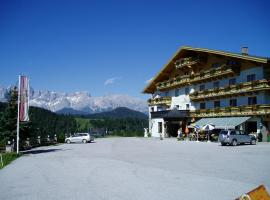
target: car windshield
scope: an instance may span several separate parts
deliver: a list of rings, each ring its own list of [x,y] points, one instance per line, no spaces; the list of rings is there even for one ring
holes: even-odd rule
[[[225,135],[229,134],[228,133],[228,131],[224,130],[220,132],[220,134]]]

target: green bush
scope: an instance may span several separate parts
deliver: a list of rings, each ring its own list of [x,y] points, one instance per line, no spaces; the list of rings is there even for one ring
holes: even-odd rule
[[[64,143],[65,141],[65,134],[62,132],[61,132],[58,137],[58,142],[60,143]]]

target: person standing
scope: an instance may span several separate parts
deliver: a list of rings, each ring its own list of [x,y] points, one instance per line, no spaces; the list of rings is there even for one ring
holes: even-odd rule
[[[181,140],[182,138],[182,133],[181,126],[178,130],[177,135],[178,133],[178,140]]]

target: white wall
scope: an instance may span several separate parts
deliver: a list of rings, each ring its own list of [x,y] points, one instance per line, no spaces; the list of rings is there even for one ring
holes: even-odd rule
[[[158,122],[162,122],[162,134],[163,138],[165,134],[164,127],[164,122],[163,118],[157,118],[155,119],[150,119],[149,122],[149,130],[151,134],[152,137],[160,137],[160,133],[158,131]]]

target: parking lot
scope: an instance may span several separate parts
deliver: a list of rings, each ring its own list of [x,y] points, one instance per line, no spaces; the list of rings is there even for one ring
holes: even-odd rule
[[[175,139],[167,139],[161,140],[149,138],[106,138],[97,139],[95,143],[81,144],[66,144],[35,149],[24,155],[0,171],[0,199],[18,200],[17,199],[88,199],[94,200],[105,199],[127,199],[131,200],[140,199],[186,199],[196,199],[205,200],[216,199],[223,200],[234,199],[242,194],[251,190],[263,183],[270,191],[270,143],[262,143],[255,145],[245,145],[233,147],[229,146],[222,146],[218,143],[194,142],[180,142]]]

